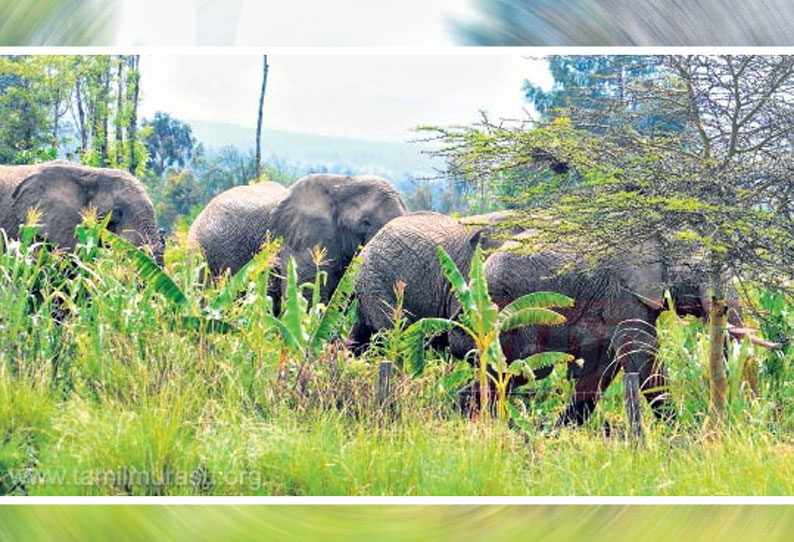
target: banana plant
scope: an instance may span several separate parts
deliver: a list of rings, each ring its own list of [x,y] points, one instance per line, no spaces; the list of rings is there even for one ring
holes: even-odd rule
[[[239,331],[235,324],[223,320],[220,316],[221,312],[233,303],[252,280],[263,274],[267,278],[270,271],[270,265],[279,247],[274,244],[266,244],[263,249],[224,284],[221,290],[209,303],[202,307],[196,300],[192,300],[186,295],[166,272],[161,269],[147,253],[116,234],[102,228],[98,235],[102,242],[112,250],[127,257],[139,278],[147,287],[163,296],[179,316],[184,327],[212,333],[230,333]]]
[[[567,296],[550,292],[538,292],[525,295],[513,301],[500,311],[497,305],[491,300],[485,278],[482,248],[478,245],[473,256],[468,283],[448,253],[440,246],[437,251],[441,267],[461,307],[457,320],[441,318],[424,318],[409,326],[405,333],[413,343],[411,363],[420,370],[425,338],[458,328],[473,340],[478,360],[476,371],[480,390],[480,410],[483,417],[489,416],[489,382],[494,384],[497,394],[497,414],[500,419],[505,418],[507,386],[514,376],[523,375],[532,380],[536,367],[573,361],[573,357],[568,354],[559,352],[543,352],[508,363],[499,340],[502,333],[519,328],[534,325],[559,325],[565,321],[564,316],[552,310],[551,307],[571,307],[575,301]]]
[[[316,358],[321,354],[325,344],[338,336],[340,330],[344,325],[349,311],[352,305],[356,279],[361,261],[358,257],[353,257],[326,306],[321,302],[320,290],[328,275],[319,267],[324,255],[318,251],[315,255],[316,272],[314,283],[299,284],[295,259],[291,256],[287,264],[286,283],[280,316],[266,315],[264,319],[280,336],[283,346],[281,353],[280,370],[282,374],[288,361],[304,364]],[[311,306],[302,292],[308,288],[312,289]]]

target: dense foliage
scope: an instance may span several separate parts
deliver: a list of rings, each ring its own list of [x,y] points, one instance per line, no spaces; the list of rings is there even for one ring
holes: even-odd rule
[[[5,120],[0,131],[0,163],[31,163],[63,157],[77,159],[89,165],[127,169],[136,174],[141,174],[145,156],[137,131],[137,109],[139,97],[138,56],[44,56],[20,55],[16,56],[0,56],[0,113]]]
[[[708,405],[707,338],[703,324],[667,313],[660,323],[660,357],[667,368],[678,413],[678,425],[650,424],[642,451],[623,439],[625,422],[619,382],[608,390],[601,410],[586,427],[550,438],[543,430],[566,401],[571,387],[561,373],[539,382],[532,395],[510,399],[521,420],[511,431],[502,423],[472,424],[456,411],[454,394],[462,386],[460,365],[429,349],[421,376],[398,364],[387,404],[377,402],[377,363],[384,349],[356,359],[337,341],[315,343],[311,356],[295,355],[288,334],[277,331],[267,294],[267,272],[231,278],[215,286],[202,283],[202,262],[175,237],[166,254],[166,280],[135,257],[136,251],[115,245],[113,252],[96,244],[101,226],[90,218],[79,230],[81,244],[73,256],[35,243],[36,225],[25,226],[21,242],[4,242],[0,256],[0,287],[5,294],[0,311],[0,489],[9,494],[292,494],[315,495],[366,494],[786,494],[792,491],[793,388],[791,349],[769,354],[745,344],[730,351],[729,427],[720,439],[704,440],[700,429]],[[752,299],[790,327],[791,305],[760,291]],[[309,301],[302,325],[288,310],[279,319],[302,334],[324,309]],[[335,320],[336,336],[345,336],[350,315]],[[197,322],[228,321],[237,331]]]

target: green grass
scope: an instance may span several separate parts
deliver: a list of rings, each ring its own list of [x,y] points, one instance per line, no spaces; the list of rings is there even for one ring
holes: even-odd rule
[[[701,428],[708,401],[703,325],[668,317],[661,323],[662,357],[668,368],[680,421],[672,428],[655,422],[644,405],[645,443],[637,446],[626,439],[620,379],[611,387],[595,415],[584,428],[551,435],[539,427],[553,419],[565,401],[571,385],[558,373],[539,386],[539,399],[527,406],[527,430],[510,429],[502,421],[470,422],[457,413],[445,383],[455,371],[451,363],[429,351],[426,372],[419,378],[397,369],[392,400],[385,408],[375,404],[378,352],[358,360],[339,346],[329,345],[308,363],[297,359],[285,366],[286,376],[279,379],[282,345],[262,314],[264,284],[255,283],[220,316],[244,329],[241,333],[215,334],[187,326],[160,295],[137,283],[128,260],[108,252],[87,253],[77,266],[68,256],[23,247],[0,250],[0,449],[0,492],[15,495],[783,495],[794,493],[794,414],[790,408],[793,386],[788,354],[757,354],[761,364],[757,397],[741,391],[740,371],[731,372],[738,384],[731,398],[730,421],[721,435],[705,435]],[[218,292],[213,286],[202,287],[200,264],[175,244],[167,253],[168,272],[190,299],[206,305]],[[777,364],[774,374],[767,374],[768,358]],[[610,437],[601,430],[607,420],[612,428]]]

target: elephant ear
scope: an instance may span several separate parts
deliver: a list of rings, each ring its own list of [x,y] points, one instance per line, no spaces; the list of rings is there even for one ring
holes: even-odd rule
[[[480,215],[471,216],[460,219],[461,223],[472,232],[472,239],[471,243],[472,247],[479,243],[486,250],[491,250],[496,249],[504,245],[508,238],[518,235],[524,232],[524,227],[509,223],[516,218],[515,212],[508,210],[503,210]]]
[[[703,311],[704,318],[708,319],[711,309],[711,294],[709,286],[707,283],[703,283],[698,286],[698,295],[700,303],[700,306]]]
[[[289,193],[272,211],[271,230],[274,235],[282,237],[284,252],[302,259],[316,244],[328,249],[328,258],[333,259],[338,251],[335,233],[335,207],[332,195],[333,185],[339,181],[336,176],[322,175],[310,175],[300,180],[290,189]]]
[[[73,247],[75,226],[81,222],[80,213],[89,203],[96,188],[96,176],[88,170],[65,164],[54,164],[40,167],[18,184],[11,196],[11,207],[13,215],[20,224],[26,221],[27,214],[30,209],[37,209],[42,213],[41,222],[43,226],[42,231],[50,241],[59,246],[68,249]]]
[[[483,237],[483,229],[480,228],[470,233],[468,237],[468,243],[473,250],[478,245],[482,243]]]
[[[625,258],[616,266],[614,270],[624,288],[647,306],[655,310],[660,310],[664,308],[664,295],[665,289],[663,265],[658,249],[650,243],[645,243],[638,252],[627,253]]]

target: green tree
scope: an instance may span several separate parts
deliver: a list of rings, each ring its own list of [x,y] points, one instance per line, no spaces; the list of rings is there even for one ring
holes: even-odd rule
[[[137,112],[140,86],[139,55],[129,55],[127,58],[127,87],[125,104],[125,108],[127,135],[127,156],[128,170],[133,174],[138,174],[139,166],[147,162],[142,153],[145,149],[141,150],[138,146],[137,121]]]
[[[173,172],[165,179],[161,193],[155,204],[159,225],[169,231],[180,216],[189,216],[196,207],[208,201],[205,187],[191,170],[182,170],[177,172]]]
[[[0,162],[29,163],[51,159],[60,154],[97,166],[130,167],[136,174],[140,174],[139,168],[130,165],[145,154],[134,128],[130,129],[137,106],[138,93],[127,88],[131,84],[137,89],[138,79],[137,64],[130,63],[124,56],[19,55],[0,57],[0,114],[4,120],[0,128]],[[110,144],[111,138],[115,139],[115,145]]]
[[[148,160],[147,167],[153,172],[156,177],[161,178],[169,167],[176,167],[183,168],[190,164],[195,152],[198,143],[192,132],[191,127],[183,121],[173,118],[170,114],[163,112],[156,112],[152,120],[144,120],[143,125],[144,129],[148,128],[143,137],[143,141],[148,152]]]
[[[208,199],[232,187],[245,184],[259,178],[256,173],[256,162],[255,155],[251,152],[244,153],[233,146],[226,146],[217,151],[204,153],[202,148],[196,152],[192,165],[197,176],[206,188]],[[265,167],[265,174],[269,180],[280,181],[276,176],[271,178],[272,169]]]
[[[524,196],[524,204],[536,206],[526,217],[526,224],[536,229],[538,246],[564,244],[593,260],[637,245],[660,246],[664,269],[680,258],[698,256],[708,269],[710,291],[710,422],[719,423],[724,417],[727,390],[723,346],[726,336],[726,293],[731,279],[753,282],[791,293],[790,281],[794,264],[794,214],[790,171],[794,170],[794,102],[794,58],[787,56],[691,56],[663,56],[658,77],[631,78],[626,82],[640,108],[610,108],[608,129],[595,133],[569,120],[589,118],[587,109],[570,107],[568,116],[559,115],[550,123],[510,126],[486,124],[438,132],[447,145],[439,154],[461,162],[478,175],[493,176],[526,164],[540,150],[570,165],[569,173],[546,178]],[[685,124],[677,131],[648,132],[641,129],[649,106],[665,117],[684,113]],[[604,117],[601,110],[591,116]]]
[[[88,64],[85,82],[87,83],[88,109],[91,121],[90,128],[90,147],[88,153],[83,160],[90,165],[105,167],[110,166],[109,153],[109,122],[111,102],[110,92],[111,72],[111,56],[95,56],[87,58]]]
[[[418,183],[414,180],[413,185],[413,191],[405,196],[405,202],[408,209],[412,211],[429,210],[433,209],[432,193],[427,183]]]
[[[50,115],[54,104],[41,58],[26,56],[1,56],[0,61],[0,116],[3,120],[0,124],[0,163],[24,163],[43,160],[54,157],[55,149],[50,130],[53,124]]]

